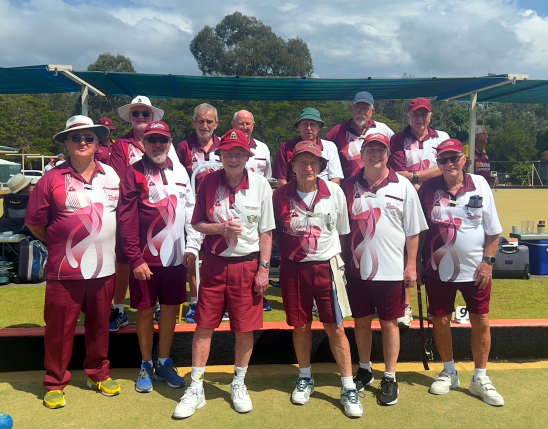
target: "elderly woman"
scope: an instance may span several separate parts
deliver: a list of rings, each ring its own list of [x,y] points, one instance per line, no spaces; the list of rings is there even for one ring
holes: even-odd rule
[[[430,387],[430,393],[440,395],[447,393],[460,385],[458,374],[454,365],[450,322],[457,290],[461,291],[470,314],[471,330],[471,345],[475,368],[474,375],[469,389],[470,393],[481,398],[486,403],[495,406],[504,406],[504,399],[496,390],[486,372],[486,368],[491,342],[489,326],[489,307],[493,266],[500,234],[502,229],[497,213],[493,196],[487,182],[482,176],[465,173],[463,169],[466,162],[461,141],[448,138],[437,147],[437,164],[443,175],[426,181],[420,188],[419,195],[430,228],[424,241],[428,256],[424,276],[429,302],[429,311],[432,316],[435,342],[444,364],[444,369]]]

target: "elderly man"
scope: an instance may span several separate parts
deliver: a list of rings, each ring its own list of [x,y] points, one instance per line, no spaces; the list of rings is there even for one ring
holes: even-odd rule
[[[499,235],[502,231],[491,190],[483,176],[465,173],[463,169],[466,162],[461,141],[449,138],[437,147],[437,163],[443,176],[431,179],[424,183],[418,193],[430,227],[425,242],[429,259],[423,273],[429,302],[429,312],[432,317],[435,342],[443,362],[444,368],[437,379],[431,384],[430,393],[438,395],[445,394],[461,385],[454,365],[451,329],[451,319],[456,293],[460,289],[470,314],[471,332],[471,345],[475,368],[469,390],[472,395],[479,397],[489,405],[504,406],[504,399],[496,390],[486,372],[491,341],[489,323],[489,308],[492,280],[492,271],[499,240]]]
[[[495,178],[491,176],[491,170],[489,158],[486,152],[486,148],[488,143],[488,134],[487,130],[484,126],[480,126],[476,132],[475,140],[474,173],[483,176],[487,181],[491,187],[495,185]]]
[[[443,141],[449,138],[448,134],[430,127],[433,113],[430,101],[425,98],[415,98],[409,103],[407,117],[409,126],[393,136],[390,142],[390,152],[389,167],[408,179],[414,184],[417,191],[423,182],[431,178],[440,176],[441,172],[436,164],[435,148]],[[405,304],[406,304],[404,317],[397,319],[400,327],[409,327],[413,318],[410,302],[411,288],[406,288]]]
[[[215,161],[219,162],[219,157],[215,154],[220,142],[219,136],[215,135],[215,131],[219,124],[218,113],[215,107],[207,103],[203,103],[195,106],[192,119],[192,126],[195,131],[187,138],[179,143],[176,151],[180,161],[186,169],[190,178],[196,169],[200,168],[205,162]],[[191,296],[189,308],[185,316],[187,323],[195,323],[195,315],[197,303],[197,288],[196,271],[194,266],[189,266],[187,274]],[[211,169],[205,169],[197,173],[195,180],[195,190],[197,190],[203,178],[213,170]]]
[[[144,134],[145,155],[141,160],[129,167],[121,185],[122,192],[119,213],[120,231],[123,238],[124,252],[131,268],[130,285],[131,306],[137,309],[137,330],[142,358],[141,369],[135,388],[138,392],[147,393],[153,390],[152,380],[154,375],[157,379],[164,380],[172,388],[184,387],[184,379],[178,375],[170,355],[173,333],[178,306],[186,300],[186,266],[194,263],[201,244],[201,236],[192,227],[190,223],[194,207],[194,196],[185,168],[175,164],[167,157],[172,140],[168,125],[164,122],[152,122],[147,125]],[[153,366],[152,357],[153,335],[153,315],[157,300],[161,307],[158,360]]]
[[[327,165],[319,173],[319,177],[325,180],[329,180],[339,184],[344,177],[336,145],[331,141],[320,139],[319,136],[320,131],[324,124],[319,111],[311,107],[307,107],[302,110],[294,126],[299,130],[300,137],[282,143],[277,154],[272,175],[277,178],[280,186],[286,184],[294,177],[294,173],[290,167],[291,158],[297,143],[301,141],[314,141],[320,149],[323,157],[328,160]]]
[[[377,313],[381,323],[385,369],[377,401],[382,405],[395,405],[398,401],[398,385],[396,379],[396,367],[400,343],[397,318],[404,315],[404,289],[417,284],[416,262],[420,232],[426,229],[426,223],[416,191],[410,182],[387,166],[389,155],[389,138],[382,134],[370,134],[365,137],[361,151],[361,156],[364,166],[357,174],[345,181],[343,188],[346,195],[351,226],[350,254],[347,255],[348,295],[355,323],[355,337],[359,355],[359,367],[355,380],[357,388],[361,391],[374,381],[370,361],[372,335],[371,324],[373,318]],[[404,248],[408,252],[404,268]]]
[[[116,130],[116,128],[113,123],[112,119],[107,117],[103,117],[99,119],[98,123],[105,126],[109,129],[109,135],[103,140],[99,142],[98,150],[95,155],[96,159],[106,164],[110,165],[110,157],[115,140],[112,133]]]
[[[220,145],[216,151],[223,164],[223,169],[211,173],[205,177],[199,189],[192,223],[195,229],[205,234],[204,245],[206,252],[201,271],[201,280],[196,317],[197,326],[193,336],[191,383],[174,411],[173,418],[186,418],[205,405],[203,381],[214,329],[218,327],[226,306],[230,316],[230,327],[235,336],[235,370],[231,396],[234,408],[237,412],[244,413],[251,411],[253,406],[245,384],[245,376],[253,348],[253,331],[262,328],[263,319],[262,296],[268,285],[272,238],[272,231],[275,227],[272,204],[272,192],[268,181],[263,177],[246,169],[245,165],[252,155],[246,135],[238,130],[230,130],[222,137]]]
[[[92,120],[85,116],[77,115],[68,119],[64,130],[54,136],[55,141],[64,142],[70,156],[69,160],[46,174],[38,183],[30,198],[26,219],[26,224],[34,235],[47,244],[48,252],[44,313],[45,327],[45,370],[44,385],[47,391],[42,402],[49,408],[59,408],[65,406],[64,389],[71,379],[68,366],[71,359],[75,329],[81,311],[85,313],[85,330],[86,356],[83,368],[88,377],[87,385],[108,396],[120,394],[120,385],[109,376],[108,343],[109,338],[108,327],[111,301],[114,287],[116,218],[116,211],[119,195],[119,178],[111,167],[95,161],[94,157],[99,140],[108,135],[108,129],[101,125],[94,125]]]
[[[132,125],[132,129],[125,135],[117,140],[115,145],[113,145],[110,157],[110,164],[121,178],[125,178],[127,168],[141,159],[144,153],[144,132],[148,124],[154,121],[160,121],[164,115],[164,111],[152,105],[148,97],[139,95],[129,103],[118,108],[118,113],[121,118]],[[125,311],[125,299],[128,287],[129,273],[129,266],[120,246],[123,238],[117,236],[117,250],[116,283],[114,297],[114,303],[111,314],[110,323],[110,331],[116,331],[129,323]],[[174,164],[180,164],[174,149],[171,145],[168,156]]]
[[[232,120],[232,127],[241,131],[248,137],[250,148],[253,155],[248,161],[245,168],[262,175],[267,179],[271,177],[272,173],[270,151],[266,144],[252,137],[255,125],[253,114],[246,110],[240,110],[235,113]]]
[[[322,156],[322,150],[316,141],[309,140],[296,143],[290,163],[296,178],[275,191],[274,199],[277,239],[281,257],[280,270],[280,282],[287,323],[293,327],[293,341],[299,367],[299,375],[291,397],[292,402],[299,405],[306,404],[314,390],[314,379],[311,373],[311,362],[312,334],[311,330],[313,301],[315,298],[320,318],[329,339],[329,344],[341,374],[342,387],[340,400],[348,417],[361,417],[363,411],[353,379],[349,344],[342,323],[341,310],[332,285],[333,266],[342,267],[340,236],[350,233],[345,196],[340,187],[319,177],[319,173],[326,167],[328,160]]]
[[[386,135],[390,139],[394,134],[393,130],[384,123],[372,119],[375,111],[373,95],[366,91],[362,91],[355,94],[353,101],[350,107],[352,118],[333,127],[326,135],[324,139],[335,142],[338,150],[345,179],[349,178],[355,174],[363,167],[363,163],[361,159],[361,149],[364,136],[373,133],[378,133]]]

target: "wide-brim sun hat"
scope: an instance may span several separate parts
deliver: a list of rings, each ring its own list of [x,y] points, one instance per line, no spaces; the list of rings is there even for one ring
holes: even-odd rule
[[[324,122],[321,117],[320,112],[318,109],[311,107],[305,107],[307,108],[303,108],[299,116],[294,125],[297,127],[300,121],[304,120],[306,119],[315,121],[321,124],[321,128],[322,126],[323,128]]]
[[[31,184],[31,180],[27,177],[20,173],[18,173],[10,178],[7,183],[9,189],[12,194],[16,194],[17,193],[24,189]]]
[[[164,117],[164,112],[162,109],[152,106],[150,99],[145,96],[139,95],[132,99],[130,103],[122,106],[117,109],[120,117],[127,122],[131,122],[130,113],[133,108],[141,106],[149,108],[152,112],[153,116],[152,121],[155,122],[159,121]]]
[[[110,130],[106,126],[102,125],[98,125],[94,124],[92,119],[86,116],[82,115],[76,115],[69,118],[66,122],[66,129],[54,135],[53,138],[55,140],[62,143],[65,141],[66,135],[70,132],[78,130],[86,130],[86,129],[94,131],[99,141],[107,138],[110,134]]]

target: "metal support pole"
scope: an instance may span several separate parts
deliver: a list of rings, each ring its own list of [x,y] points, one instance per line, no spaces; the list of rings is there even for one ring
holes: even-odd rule
[[[475,140],[476,130],[477,108],[477,91],[470,95],[470,120],[469,143],[469,157],[470,161],[469,168],[469,173],[474,173],[475,159]]]
[[[85,116],[88,116],[88,87],[84,85],[83,87],[82,85],[81,96],[81,114]]]

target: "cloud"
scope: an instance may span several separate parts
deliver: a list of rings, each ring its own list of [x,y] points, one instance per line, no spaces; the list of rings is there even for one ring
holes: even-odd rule
[[[0,66],[8,66],[52,63],[71,64],[78,70],[86,69],[103,51],[128,56],[138,71],[150,73],[200,74],[189,48],[189,43],[197,32],[206,25],[214,26],[226,15],[237,11],[257,17],[284,39],[299,37],[308,44],[313,60],[315,74],[321,77],[397,77],[406,73],[420,77],[439,76],[476,76],[491,73],[527,73],[532,78],[547,78],[548,60],[548,18],[530,7],[519,9],[519,1],[499,0],[455,0],[447,3],[434,0],[386,0],[382,2],[346,0],[338,1],[317,0],[313,6],[303,0],[292,0],[278,3],[265,0],[209,1],[206,7],[198,2],[182,2],[174,0],[65,0],[30,0],[23,2],[0,0]]]

